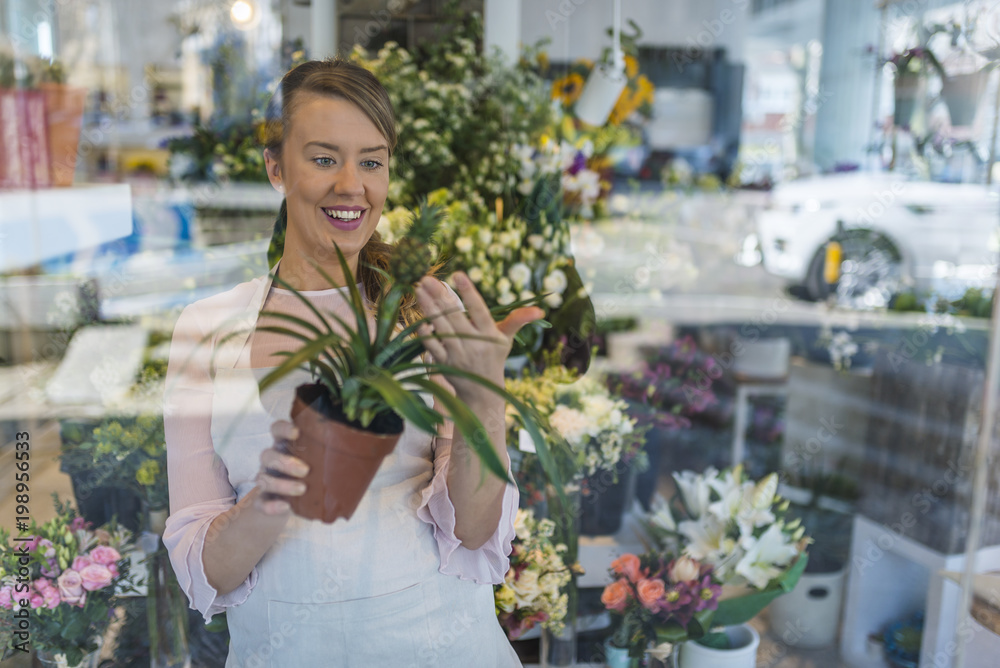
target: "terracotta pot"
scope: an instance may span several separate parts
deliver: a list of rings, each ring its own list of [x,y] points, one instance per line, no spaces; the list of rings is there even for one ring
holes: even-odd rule
[[[44,83],[38,86],[45,96],[46,106],[46,121],[52,181],[53,186],[71,186],[73,182],[83,114],[87,92],[85,88],[70,87],[62,84]]]
[[[314,408],[318,393],[316,385],[302,385],[297,388],[291,412],[292,420],[301,433],[289,448],[289,452],[307,463],[310,471],[304,479],[307,489],[305,494],[288,499],[292,510],[299,517],[331,523],[340,518],[350,519],[368,488],[383,460],[395,447],[402,433],[382,434],[358,429],[327,417]]]

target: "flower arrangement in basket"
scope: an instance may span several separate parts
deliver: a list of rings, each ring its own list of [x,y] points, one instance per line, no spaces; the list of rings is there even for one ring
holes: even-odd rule
[[[301,346],[259,382],[261,392],[296,369],[310,370],[316,382],[297,386],[291,416],[301,435],[291,445],[291,453],[307,463],[306,494],[288,499],[292,510],[299,516],[331,523],[338,518],[350,519],[384,458],[396,447],[406,421],[433,435],[446,418],[422,399],[422,391],[438,401],[488,470],[506,480],[506,470],[490,443],[478,436],[485,431],[479,419],[464,402],[429,377],[436,374],[466,379],[493,391],[515,406],[540,451],[548,451],[531,409],[486,378],[425,359],[423,342],[434,335],[421,333],[427,317],[408,323],[401,320],[401,303],[413,298],[414,284],[430,271],[433,256],[428,244],[439,220],[440,209],[424,204],[405,235],[397,241],[388,269],[370,268],[386,277],[388,288],[374,306],[368,303],[352,280],[346,280],[351,314],[346,321],[333,313],[322,314],[304,295],[277,277],[273,280],[293,293],[318,318],[318,326],[288,313],[264,311],[260,315],[296,326],[258,325],[258,330],[289,336],[301,342]],[[353,276],[344,254],[336,248],[343,276]],[[315,267],[332,287],[341,287],[319,265]],[[509,305],[510,309],[530,303],[521,301]],[[239,334],[235,332],[223,337],[224,341]]]
[[[613,561],[609,573],[614,581],[603,589],[601,601],[614,617],[614,630],[611,640],[613,646],[629,650],[630,657],[641,657],[651,644],[659,645],[669,637],[669,642],[676,642],[686,637],[699,637],[706,632],[710,621],[718,606],[721,587],[713,578],[713,567],[685,556],[670,558],[656,552],[650,552],[640,557],[633,554],[625,554]]]
[[[0,635],[6,658],[16,651],[27,651],[33,646],[36,650],[65,655],[68,665],[76,665],[84,655],[98,649],[97,642],[111,623],[117,596],[134,590],[130,577],[128,552],[133,549],[131,533],[119,526],[108,526],[94,530],[68,503],[63,505],[54,494],[57,516],[40,526],[33,522],[21,536],[13,536],[6,529],[0,528],[0,607],[7,610],[0,619]]]
[[[568,548],[563,544],[553,544],[554,522],[549,519],[535,519],[533,511],[519,508],[515,522],[516,539],[512,543],[509,568],[503,584],[494,586],[495,607],[498,618],[509,639],[515,640],[538,624],[554,634],[561,633],[567,611],[568,596],[563,590],[573,576],[563,558]]]
[[[659,641],[676,642],[690,639],[715,648],[725,641],[725,633],[709,633],[710,628],[731,626],[747,622],[779,596],[793,589],[807,562],[806,548],[811,542],[798,520],[785,521],[788,502],[777,496],[778,475],[773,473],[756,482],[748,479],[741,466],[720,472],[710,467],[702,473],[687,471],[674,474],[677,492],[671,501],[655,503],[646,525],[662,553],[683,555],[710,569],[711,580],[722,587],[717,608],[701,620],[697,629],[688,628],[684,634],[677,628],[657,626]]]

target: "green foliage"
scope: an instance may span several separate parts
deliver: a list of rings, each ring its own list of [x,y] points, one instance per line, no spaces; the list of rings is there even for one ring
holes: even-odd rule
[[[166,146],[171,152],[170,161],[172,170],[176,172],[181,180],[191,182],[205,182],[230,181],[268,183],[262,151],[258,140],[259,122],[247,123],[234,123],[225,127],[197,126],[191,136],[178,137],[167,140]]]
[[[359,46],[351,55],[351,60],[373,72],[390,94],[400,130],[399,142],[392,161],[393,175],[389,193],[389,205],[413,207],[421,196],[446,186],[458,201],[464,201],[481,214],[492,209],[495,199],[501,197],[507,210],[513,210],[520,160],[509,150],[516,144],[531,145],[551,122],[548,85],[527,63],[505,64],[500,59],[483,55],[478,45],[482,40],[482,25],[480,15],[455,12],[439,37],[412,53],[391,41],[373,57]]]
[[[260,381],[260,393],[296,369],[307,369],[325,387],[333,404],[338,407],[347,421],[361,428],[367,428],[378,418],[395,414],[427,433],[436,434],[445,417],[424,402],[418,392],[427,392],[446,409],[455,425],[489,471],[506,480],[506,471],[489,440],[481,436],[486,432],[480,420],[466,404],[428,377],[437,374],[471,381],[497,394],[513,405],[521,416],[543,459],[553,469],[547,446],[532,409],[512,396],[503,388],[479,376],[451,366],[423,361],[424,342],[428,337],[418,333],[419,326],[430,321],[424,318],[408,325],[401,322],[400,305],[403,295],[413,289],[410,285],[389,282],[390,286],[385,297],[378,302],[373,322],[369,322],[370,309],[355,284],[347,280],[348,298],[353,320],[349,322],[332,313],[323,314],[304,296],[277,276],[274,280],[294,294],[318,318],[319,326],[287,313],[264,311],[262,315],[287,322],[303,329],[305,333],[282,326],[258,326],[259,330],[291,337],[302,343],[298,349],[284,354],[285,360]],[[338,246],[338,259],[344,276],[354,275]],[[317,264],[317,269],[331,287],[341,287]],[[223,337],[222,343],[238,334],[233,333]]]
[[[168,501],[165,437],[162,417],[157,415],[106,417],[96,428],[87,429],[88,423],[66,422],[63,426],[63,444],[62,455],[64,466],[68,471],[80,473],[76,493],[86,496],[100,488],[115,487],[134,492],[152,509],[166,509]]]

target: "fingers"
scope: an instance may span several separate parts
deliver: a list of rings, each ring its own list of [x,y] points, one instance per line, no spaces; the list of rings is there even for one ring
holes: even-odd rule
[[[300,496],[306,492],[306,484],[302,479],[308,472],[309,468],[307,464],[297,457],[287,454],[287,444],[298,437],[298,429],[289,421],[278,421],[272,425],[271,432],[275,440],[275,446],[264,450],[260,455],[261,467],[256,479],[257,487],[260,491],[258,499],[258,508],[266,514],[281,514],[291,511],[286,497]]]
[[[451,295],[437,279],[426,277],[416,285],[415,294],[423,312],[432,321],[436,333],[442,337],[453,338],[456,332],[473,333],[474,330],[460,304],[455,304]]]
[[[448,358],[446,349],[440,340],[432,338],[434,331],[429,324],[425,323],[418,327],[418,334],[423,337],[427,337],[423,341],[424,348],[433,356],[435,363],[446,363]]]
[[[453,276],[455,285],[458,293],[467,310],[468,316],[474,326],[481,331],[491,331],[495,323],[486,303],[472,282],[464,272],[456,272]]]
[[[497,327],[510,342],[521,328],[530,323],[539,320],[545,316],[544,311],[538,307],[533,306],[515,309],[503,320],[497,324]]]

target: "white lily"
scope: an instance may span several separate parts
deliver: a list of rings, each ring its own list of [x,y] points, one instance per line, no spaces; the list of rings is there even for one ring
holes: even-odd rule
[[[683,521],[678,524],[678,532],[688,540],[684,551],[686,555],[698,560],[714,563],[718,556],[725,554],[727,545],[726,530],[726,524],[710,516],[704,518],[700,521]]]
[[[736,572],[743,577],[756,588],[761,589],[765,588],[770,581],[784,572],[786,566],[798,553],[795,545],[789,542],[778,523],[771,525],[760,537],[754,540],[743,557],[736,566]]]
[[[717,475],[717,471],[710,466],[703,475],[690,471],[683,471],[679,473],[674,473],[674,478],[685,505],[693,519],[698,519],[708,511],[711,490],[710,481]]]
[[[668,502],[660,495],[656,494],[651,504],[649,520],[654,526],[670,532],[677,532],[677,525],[670,510]]]

